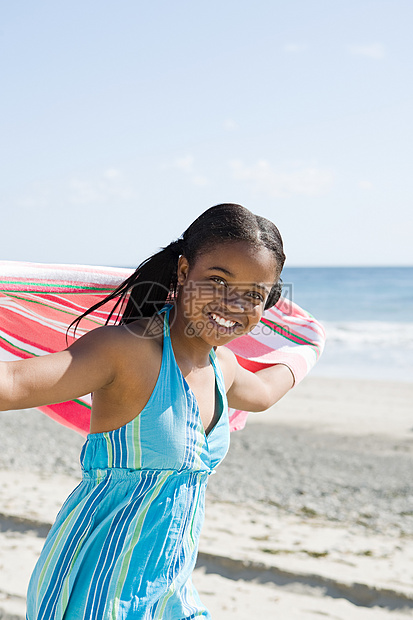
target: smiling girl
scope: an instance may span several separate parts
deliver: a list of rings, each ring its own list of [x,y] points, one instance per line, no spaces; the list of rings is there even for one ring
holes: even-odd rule
[[[0,362],[0,410],[26,408],[62,402],[93,392],[90,432],[81,452],[82,482],[66,500],[49,534],[29,584],[27,620],[94,620],[211,618],[191,582],[204,513],[204,496],[208,477],[225,456],[229,446],[228,407],[259,412],[275,403],[294,385],[294,376],[289,367],[282,363],[253,373],[241,367],[232,351],[223,346],[257,327],[264,311],[277,303],[281,293],[280,276],[285,259],[280,233],[273,223],[236,204],[221,204],[206,211],[191,224],[182,237],[148,259],[103,302],[96,305],[76,320],[75,324],[105,302],[116,300],[111,315],[118,317],[117,324],[100,327],[81,337],[64,351],[22,361]]]

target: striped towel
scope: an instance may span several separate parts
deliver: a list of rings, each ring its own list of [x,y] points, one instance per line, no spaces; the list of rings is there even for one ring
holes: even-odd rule
[[[0,360],[10,360],[23,359],[58,351],[66,347],[66,331],[73,319],[106,296],[122,281],[131,274],[132,270],[90,266],[41,264],[9,261],[0,261]],[[290,367],[295,377],[295,384],[299,383],[314,365],[321,354],[324,346],[325,336],[323,328],[313,317],[289,300],[281,298],[277,305],[265,312],[260,324],[252,332],[233,341],[227,346],[233,351],[241,365],[252,371],[282,363]],[[90,395],[69,402],[47,405],[39,409],[58,422],[84,435],[89,431],[91,400]],[[112,306],[108,304],[82,320],[77,332],[79,336],[96,327],[104,324]],[[230,410],[230,430],[239,430],[244,427],[248,412]],[[69,345],[74,337],[68,337]]]

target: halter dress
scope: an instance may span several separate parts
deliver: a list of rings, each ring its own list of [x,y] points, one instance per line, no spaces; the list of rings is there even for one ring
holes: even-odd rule
[[[196,400],[176,362],[171,342],[168,319],[171,305],[167,305],[160,312],[165,312],[161,369],[151,397],[139,415],[121,428],[108,432],[89,434],[81,452],[82,480],[63,505],[49,534],[30,581],[27,602],[27,620],[188,620],[194,618],[212,618],[192,585],[191,576],[196,560],[200,533],[204,517],[204,499],[208,478],[225,456],[229,446],[228,408],[223,378],[214,350],[209,355],[215,374],[220,417],[209,434],[205,434]]]

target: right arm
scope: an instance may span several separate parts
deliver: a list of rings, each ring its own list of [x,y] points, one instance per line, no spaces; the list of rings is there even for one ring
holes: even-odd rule
[[[88,394],[108,385],[115,379],[119,349],[116,327],[102,327],[91,331],[80,338],[64,351],[23,360],[8,362],[0,362],[0,410],[22,409],[63,402]]]

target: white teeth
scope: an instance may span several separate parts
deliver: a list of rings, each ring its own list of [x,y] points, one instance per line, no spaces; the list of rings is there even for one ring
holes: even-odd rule
[[[227,320],[220,316],[213,313],[212,312],[211,316],[216,323],[227,328],[233,327],[236,323],[237,322],[233,321]]]

